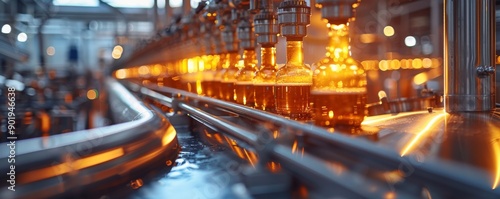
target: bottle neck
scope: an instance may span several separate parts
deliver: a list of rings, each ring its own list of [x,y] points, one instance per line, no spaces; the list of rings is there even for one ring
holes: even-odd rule
[[[331,24],[329,28],[329,43],[327,47],[326,48],[327,51],[326,56],[331,58],[336,61],[342,61],[350,57],[350,53],[349,34],[348,24],[343,24],[337,25]]]
[[[287,41],[287,47],[286,45],[287,53],[287,64],[285,65],[292,66],[302,66],[304,65],[303,56],[303,41]]]
[[[256,63],[256,55],[255,50],[252,50],[246,49],[243,51],[243,55],[244,67],[246,69],[251,69],[255,67]]]
[[[238,52],[231,52],[229,53],[228,54],[228,66],[227,68],[233,69],[237,69],[237,67],[236,67],[238,63],[240,57]]]
[[[261,47],[261,63],[262,69],[275,69],[276,63],[276,48],[274,47]]]

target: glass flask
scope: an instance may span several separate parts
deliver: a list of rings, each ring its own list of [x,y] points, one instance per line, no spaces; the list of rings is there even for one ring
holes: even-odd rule
[[[216,68],[216,72],[215,72],[212,84],[214,96],[216,98],[223,99],[223,95],[222,91],[221,86],[222,77],[226,70],[228,62],[228,54],[226,53],[222,53],[224,54],[220,54],[219,61],[217,64]]]
[[[310,119],[309,99],[312,80],[312,73],[309,67],[303,63],[303,40],[298,41],[294,40],[291,41],[287,40],[286,52],[287,54],[287,62],[283,67],[279,68],[276,74],[275,96],[276,108],[277,113],[285,117],[295,120],[305,120]]]
[[[249,106],[253,107],[255,102],[254,101],[254,95],[253,80],[255,75],[256,69],[256,55],[255,50],[244,49],[243,54],[243,67],[237,72],[236,77],[236,81],[234,86],[236,102],[240,104]]]
[[[326,57],[318,63],[314,65],[313,78],[313,84],[311,90],[311,95],[313,110],[313,117],[316,125],[328,127],[332,127],[338,125],[359,126],[363,120],[365,115],[366,95],[366,74],[361,65],[350,56],[349,37],[348,24],[342,24],[338,25],[329,25],[329,42],[327,48]]]
[[[261,49],[261,67],[256,73],[253,81],[254,89],[254,107],[262,110],[272,112],[276,112],[275,104],[275,100],[274,87],[276,83],[276,47],[267,47],[263,46]]]
[[[237,65],[240,56],[239,56],[238,52],[230,52],[228,56],[228,60],[227,67],[224,71],[221,77],[221,82],[220,87],[222,96],[221,97],[222,100],[224,100],[232,102],[236,101],[234,93],[234,84],[236,81],[236,74],[238,71]]]

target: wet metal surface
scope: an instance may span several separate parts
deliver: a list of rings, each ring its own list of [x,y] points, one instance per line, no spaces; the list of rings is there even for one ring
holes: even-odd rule
[[[204,145],[196,135],[192,135],[187,129],[177,129],[179,142],[182,149],[173,167],[170,172],[159,174],[157,178],[146,184],[128,197],[133,199],[146,198],[154,199],[161,198],[182,198],[205,199],[213,199],[217,198],[226,199],[243,199],[250,198],[246,193],[244,186],[241,182],[236,169],[242,165],[229,156],[229,155],[222,147]]]
[[[455,162],[481,169],[491,174],[491,179],[484,179],[490,181],[492,190],[497,188],[500,180],[500,119],[492,113],[446,113],[441,109],[437,109],[431,112],[424,111],[416,112],[402,113],[394,115],[386,115],[371,117],[364,122],[364,125],[380,128],[377,144],[394,149],[399,152],[401,156],[412,156],[424,163],[426,159],[440,159],[448,161]]]

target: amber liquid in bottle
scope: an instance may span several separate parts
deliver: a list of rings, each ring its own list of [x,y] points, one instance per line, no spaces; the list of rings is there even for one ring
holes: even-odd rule
[[[214,77],[217,71],[217,63],[219,59],[219,55],[205,55],[201,57],[204,65],[203,66],[204,69],[203,74],[203,80],[201,83],[203,94],[210,97],[214,96],[215,92],[213,84],[214,80]]]
[[[225,72],[227,68],[228,62],[228,54],[226,53],[220,55],[220,58],[216,68],[217,68],[215,73],[214,76],[212,83],[211,82],[213,89],[213,97],[220,99],[222,99],[223,95],[222,91],[221,86],[222,77]]]
[[[342,24],[340,25],[330,25],[330,41],[327,50],[327,56],[315,66],[311,96],[312,100],[315,124],[321,126],[327,127],[340,126],[360,126],[365,116],[366,94],[366,75],[360,64],[350,57],[349,52],[348,24]]]
[[[261,69],[256,72],[253,82],[254,88],[254,94],[255,108],[266,111],[272,112],[276,112],[275,103],[275,94],[274,89],[276,82],[276,51],[275,47],[261,47]]]
[[[236,77],[236,81],[234,85],[236,103],[252,107],[254,106],[254,93],[253,80],[255,75],[256,69],[255,67],[256,63],[256,55],[254,49],[250,50],[246,49],[243,53],[244,66],[237,72]]]
[[[239,54],[236,52],[232,52],[234,53],[229,53],[228,67],[224,72],[221,78],[221,82],[220,86],[222,97],[221,99],[224,100],[233,102],[237,100],[236,99],[234,93],[234,84],[236,81],[236,73],[238,72],[238,68],[236,66],[238,62],[239,58]]]
[[[275,91],[276,97],[276,109],[277,113],[294,120],[306,120],[310,119],[309,99],[312,80],[312,76],[310,68],[303,63],[303,41],[287,41],[287,63],[277,71]]]

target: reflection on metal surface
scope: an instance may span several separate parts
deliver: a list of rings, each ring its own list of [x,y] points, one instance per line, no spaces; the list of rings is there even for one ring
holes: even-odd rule
[[[272,161],[268,163],[267,166],[267,167],[271,172],[276,173],[280,172],[282,168],[281,169],[281,164],[274,161]]]
[[[162,139],[162,146],[165,146],[170,143],[175,139],[176,135],[176,131],[173,126],[169,126],[166,131]]]
[[[134,180],[130,182],[130,185],[132,189],[137,189],[143,186],[144,184],[143,180],[139,178],[139,179]]]
[[[392,192],[388,192],[384,195],[384,199],[393,199],[397,198],[397,196],[395,192],[391,191]]]
[[[401,156],[405,156],[408,152],[414,148],[415,144],[419,143],[419,142],[423,136],[424,135],[430,131],[438,121],[447,115],[448,114],[443,112],[433,117],[428,123],[421,131],[417,133],[415,137],[411,139],[410,143],[407,144],[400,153]]]
[[[124,151],[123,148],[118,148],[113,150],[105,152],[84,158],[74,161],[70,161],[41,169],[37,170],[31,171],[21,174],[20,181],[24,183],[28,183],[33,182],[60,175],[71,172],[72,171],[79,170],[99,164],[119,157],[124,155]]]
[[[415,111],[417,112],[399,113],[395,115],[385,116],[387,115],[381,116],[367,117],[362,123],[362,125],[368,125],[377,123],[385,121],[391,120],[408,116],[412,115],[416,115],[426,113],[429,111]]]
[[[492,189],[496,189],[498,187],[500,179],[500,147],[499,138],[492,143],[493,152],[494,156],[494,160],[496,164],[496,172],[493,184]]]
[[[292,148],[292,153],[294,154],[300,151],[300,152],[303,157],[304,153],[304,147],[302,146],[303,147],[299,146],[299,145],[297,140],[294,140],[293,144],[291,150]]]

